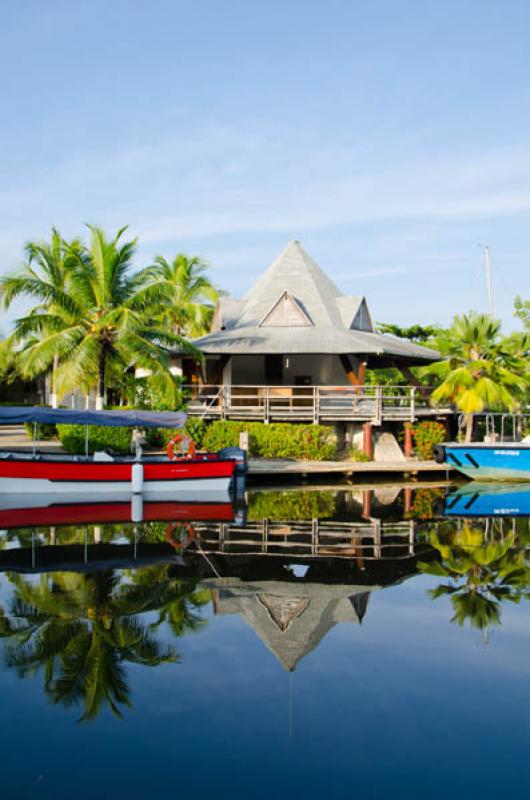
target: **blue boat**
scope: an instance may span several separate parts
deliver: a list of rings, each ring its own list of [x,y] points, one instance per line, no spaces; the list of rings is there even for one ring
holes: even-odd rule
[[[480,481],[530,481],[530,442],[528,438],[522,442],[488,443],[472,443],[468,444],[450,443],[434,446],[434,460],[439,463],[446,463],[473,480]]]
[[[530,485],[521,482],[515,483],[489,484],[473,482],[464,485],[446,495],[444,502],[443,512],[444,516],[457,517],[503,517],[530,516]]]

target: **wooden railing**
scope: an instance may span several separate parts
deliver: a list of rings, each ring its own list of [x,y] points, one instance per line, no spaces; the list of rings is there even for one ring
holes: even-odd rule
[[[376,518],[366,522],[346,522],[314,519],[303,521],[275,521],[265,519],[253,522],[249,522],[243,527],[225,523],[196,524],[197,537],[191,547],[205,554],[243,555],[248,556],[266,555],[293,558],[337,557],[342,558],[382,559],[387,558],[395,560],[411,558],[425,550],[425,544],[416,539],[416,523],[412,520],[384,522]]]
[[[266,422],[285,420],[318,422],[335,421],[371,421],[378,426],[384,420],[414,421],[418,417],[439,414],[442,410],[430,404],[428,392],[408,386],[277,386],[239,385],[191,385],[184,387],[189,397],[188,410],[189,415],[213,419],[256,420]]]

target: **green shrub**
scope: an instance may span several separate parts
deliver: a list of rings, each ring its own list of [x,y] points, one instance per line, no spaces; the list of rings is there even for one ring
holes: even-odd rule
[[[125,427],[111,427],[89,426],[88,435],[88,452],[92,453],[97,450],[104,450],[108,448],[118,453],[131,453],[131,428]],[[71,425],[61,424],[57,426],[58,435],[62,445],[67,452],[81,454],[85,452],[85,442],[86,430],[84,425]]]
[[[298,491],[294,492],[276,491],[267,492],[259,491],[250,495],[248,509],[248,520],[253,521],[264,519],[275,520],[301,520],[332,517],[335,510],[335,494],[331,491]]]
[[[208,424],[204,419],[196,417],[191,417],[186,420],[185,429],[186,433],[192,438],[196,445],[197,449],[202,449],[204,437]],[[172,437],[180,431],[176,429],[155,428],[146,430],[146,434],[147,442],[150,447],[165,448]]]
[[[412,426],[412,434],[417,454],[421,459],[430,460],[433,458],[433,449],[436,444],[444,443],[446,436],[445,426],[435,421],[423,421]]]
[[[351,461],[358,462],[369,462],[372,460],[368,456],[356,447],[352,447],[349,453],[349,457]]]
[[[318,460],[327,460],[335,458],[336,443],[330,428],[325,426],[283,423],[264,424],[259,422],[214,421],[206,430],[203,440],[204,449],[215,452],[223,447],[239,445],[240,433],[246,431],[249,435],[249,455],[257,457],[280,458],[292,458]]]
[[[57,427],[55,424],[41,423],[36,425],[36,428],[33,423],[24,423],[24,427],[28,436],[32,438],[36,438],[38,440],[49,440],[54,439],[57,435]]]

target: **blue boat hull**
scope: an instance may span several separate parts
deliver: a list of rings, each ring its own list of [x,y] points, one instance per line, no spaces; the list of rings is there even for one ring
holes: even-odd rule
[[[435,454],[436,461],[447,463],[466,476],[477,481],[530,481],[530,445],[526,444],[507,443],[503,444],[469,444],[469,445],[449,443],[437,446]]]
[[[521,482],[513,484],[507,483],[496,485],[474,482],[468,483],[449,493],[445,498],[443,512],[444,516],[465,517],[499,517],[530,516],[530,483],[526,484]]]

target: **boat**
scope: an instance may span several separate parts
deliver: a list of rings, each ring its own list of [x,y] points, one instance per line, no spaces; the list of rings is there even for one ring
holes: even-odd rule
[[[0,530],[11,530],[16,528],[69,526],[91,524],[95,525],[134,522],[167,522],[174,523],[197,522],[221,522],[234,523],[240,512],[231,502],[173,502],[166,499],[141,503],[142,498],[134,496],[133,500],[115,497],[103,503],[89,502],[71,502],[72,496],[50,495],[51,502],[46,504],[42,494],[31,496],[14,495],[9,497],[9,502],[3,502],[0,495]]]
[[[221,500],[234,488],[236,471],[240,472],[245,464],[245,453],[232,448],[214,453],[196,453],[192,450],[169,457],[144,455],[136,436],[135,454],[123,456],[101,451],[89,456],[87,447],[84,455],[46,454],[39,453],[34,439],[33,453],[23,453],[12,451],[0,451],[0,494],[73,494],[87,498],[103,498],[117,493],[140,494],[147,500],[165,493],[176,499],[194,500],[215,491]],[[182,429],[187,417],[183,412],[119,411],[81,411],[35,407],[0,407],[0,425],[32,423],[36,431],[39,424],[78,424],[87,426],[87,443],[89,425],[114,427]]]
[[[438,463],[445,463],[453,467],[459,472],[476,481],[530,481],[530,436],[520,442],[472,443],[448,443],[436,445],[433,452],[434,460]]]
[[[453,517],[530,517],[530,485],[521,482],[494,484],[473,481],[448,492],[444,500],[443,515]]]

